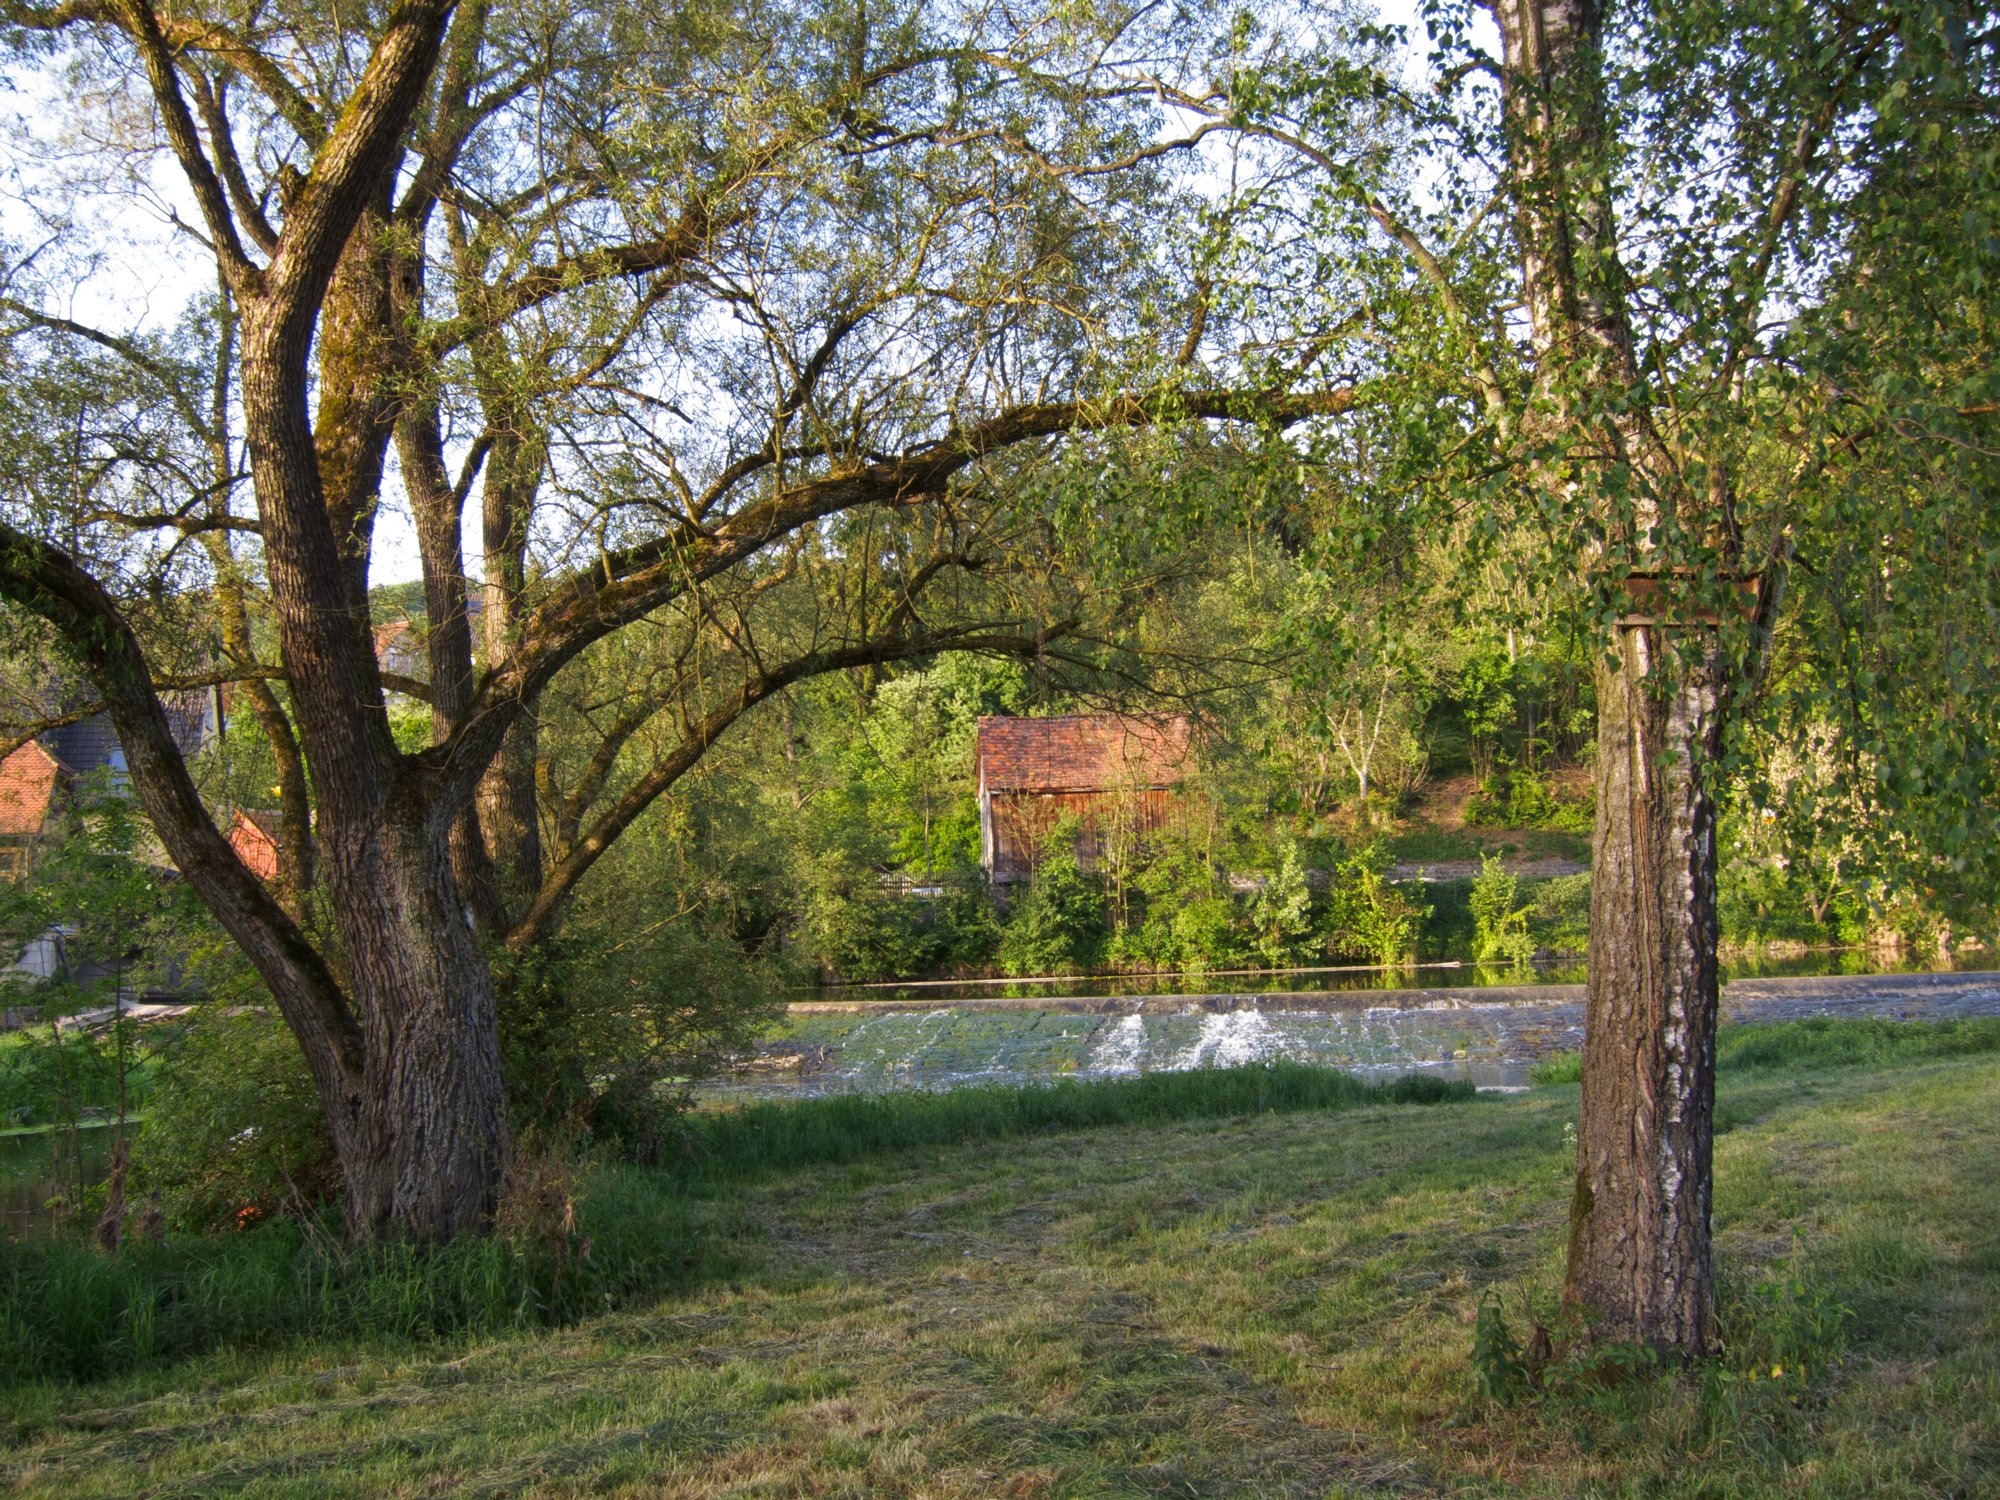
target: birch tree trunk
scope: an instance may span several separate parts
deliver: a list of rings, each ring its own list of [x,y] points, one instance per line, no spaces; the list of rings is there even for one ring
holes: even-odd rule
[[[1623,619],[1598,674],[1597,788],[1582,1115],[1564,1300],[1589,1319],[1593,1337],[1701,1356],[1716,1346],[1710,1213],[1717,972],[1715,807],[1705,777],[1720,745],[1722,670],[1715,629],[1704,625],[1666,628],[1650,616]],[[1603,6],[1596,0],[1499,0],[1510,180],[1536,362],[1527,431],[1571,445],[1577,462],[1548,466],[1539,481],[1573,496],[1621,469],[1634,488],[1628,513],[1602,500],[1605,542],[1587,565],[1616,572],[1653,565],[1661,527],[1692,518],[1702,501],[1682,491],[1640,389],[1612,196],[1613,122],[1604,100]]]
[[[1719,751],[1721,677],[1715,630],[1700,625],[1669,631],[1653,623],[1626,623],[1618,632],[1616,667],[1601,663],[1597,675],[1599,742],[1582,1106],[1564,1298],[1594,1317],[1593,1336],[1693,1354],[1712,1352],[1716,1339],[1710,1222],[1717,999],[1716,809],[1703,772]]]

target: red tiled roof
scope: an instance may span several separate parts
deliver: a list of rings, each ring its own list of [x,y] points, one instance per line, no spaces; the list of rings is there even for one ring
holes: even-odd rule
[[[61,768],[55,758],[37,742],[28,741],[0,762],[0,835],[34,835],[40,832],[47,818]]]
[[[1033,718],[988,716],[978,720],[979,769],[985,790],[1051,792],[1159,788],[1179,784],[1189,772],[1190,726],[1186,717],[1148,718],[1110,714]]]
[[[277,876],[280,866],[280,848],[277,835],[280,824],[279,815],[274,812],[238,809],[229,832],[229,841],[246,867],[262,879],[269,881]]]

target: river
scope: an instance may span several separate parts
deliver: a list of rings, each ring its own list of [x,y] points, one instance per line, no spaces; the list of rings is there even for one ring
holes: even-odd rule
[[[1121,986],[1110,980],[1023,993],[1018,985],[826,993],[794,1004],[752,1064],[703,1087],[714,1098],[778,1098],[901,1088],[940,1089],[979,1083],[1022,1084],[1064,1077],[1097,1078],[1283,1058],[1334,1066],[1368,1077],[1420,1072],[1470,1080],[1484,1088],[1519,1088],[1538,1060],[1582,1047],[1585,991],[1575,970],[1543,973],[1532,982],[1466,982],[1476,975],[1440,967],[1423,972],[1433,982],[1384,987],[1380,976],[1329,970],[1313,975],[1259,976],[1256,987],[1193,989],[1159,985]],[[2000,1015],[2000,974],[1984,971],[1833,974],[1823,954],[1815,962],[1735,968],[1721,991],[1723,1021],[1781,1021],[1813,1016],[1877,1016],[1913,1019]],[[1769,972],[1781,967],[1818,969],[1808,973]]]

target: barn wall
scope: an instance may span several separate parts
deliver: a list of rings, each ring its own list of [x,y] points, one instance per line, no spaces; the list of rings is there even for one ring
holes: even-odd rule
[[[1087,871],[1099,868],[1106,848],[1121,827],[1131,834],[1150,833],[1165,825],[1171,816],[1174,792],[1159,789],[1133,792],[990,793],[992,852],[989,876],[996,885],[1027,880],[1047,830],[1064,815],[1076,815],[1082,824],[1077,843],[1078,863]]]

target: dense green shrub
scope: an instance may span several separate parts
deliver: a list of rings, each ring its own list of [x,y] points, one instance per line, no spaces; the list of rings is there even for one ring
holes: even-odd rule
[[[1530,954],[1582,955],[1587,949],[1591,875],[1585,874],[1545,878],[1518,878],[1515,903],[1523,908]],[[1475,880],[1455,880],[1437,882],[1425,888],[1433,912],[1424,925],[1422,952],[1427,959],[1446,960],[1478,956],[1481,947],[1472,907]]]
[[[1280,851],[1277,862],[1250,897],[1246,914],[1257,956],[1267,965],[1278,967],[1311,961],[1316,955],[1313,893],[1297,841],[1287,840]]]
[[[977,971],[993,963],[1002,929],[983,870],[975,865],[953,866],[920,892],[903,891],[900,882],[888,886],[873,872],[858,874],[833,861],[824,861],[817,867],[818,880],[808,902],[806,922],[807,949],[826,978],[847,982],[866,982],[918,975]]]
[[[781,1007],[793,977],[775,963],[747,956],[727,935],[684,915],[631,931],[615,894],[605,893],[582,905],[558,940],[543,945],[532,965],[514,970],[500,995],[501,1042],[518,1124],[554,1133],[582,1132],[602,1148],[639,1160],[652,1160],[670,1120],[687,1105],[690,1086],[753,1047],[757,1034]]]
[[[1197,825],[1164,828],[1145,842],[1142,861],[1129,882],[1136,899],[1135,917],[1114,935],[1109,954],[1113,961],[1129,967],[1193,971],[1232,966],[1249,958],[1243,916],[1213,849],[1219,840],[1213,830]]]
[[[1050,828],[1029,883],[1009,912],[998,946],[999,963],[1007,972],[1019,975],[1067,972],[1095,967],[1102,961],[1110,926],[1101,882],[1081,869],[1075,849],[1079,823],[1073,818],[1062,818]]]
[[[866,873],[856,877],[836,870],[812,892],[804,926],[823,977],[844,982],[867,982],[932,972],[938,956],[935,935],[918,903],[893,890],[886,890]]]
[[[1569,954],[1584,954],[1588,946],[1591,878],[1588,872],[1555,877],[1532,883],[1529,890],[1528,929],[1537,949]]]
[[[1718,911],[1722,940],[1735,948],[1754,949],[1774,943],[1797,943],[1809,945],[1846,944],[1864,941],[1867,928],[1866,908],[1855,897],[1843,895],[1828,902],[1823,921],[1814,919],[1810,894],[1779,861],[1752,856],[1723,859],[1718,880]]]
[[[134,1150],[134,1181],[140,1191],[161,1194],[161,1206],[171,1224],[199,1231],[228,1228],[289,1213],[314,1212],[338,1198],[339,1170],[327,1133],[317,1093],[295,1039],[277,1016],[253,1009],[217,1010],[197,1018],[161,1073]]]
[[[1516,904],[1518,878],[1505,870],[1498,856],[1482,856],[1482,871],[1473,884],[1469,903],[1474,925],[1474,957],[1481,962],[1502,962],[1517,966],[1525,965],[1534,955],[1537,945],[1528,928],[1529,907]]]
[[[27,1126],[69,1122],[81,1115],[100,1113],[114,1108],[118,1095],[118,1065],[114,1037],[102,1029],[58,1028],[46,1021],[0,1037],[0,1126]],[[60,987],[50,986],[35,994],[56,1015],[70,1008]],[[133,1090],[135,1107],[144,1092],[143,1084]]]
[[[1464,807],[1465,822],[1481,826],[1552,830],[1587,834],[1592,831],[1594,811],[1590,796],[1574,800],[1558,797],[1540,777],[1521,766],[1502,768],[1486,778]]]
[[[1334,867],[1321,909],[1319,926],[1328,956],[1392,965],[1408,962],[1417,953],[1430,906],[1385,879],[1391,860],[1386,848],[1379,841],[1347,856]]]

